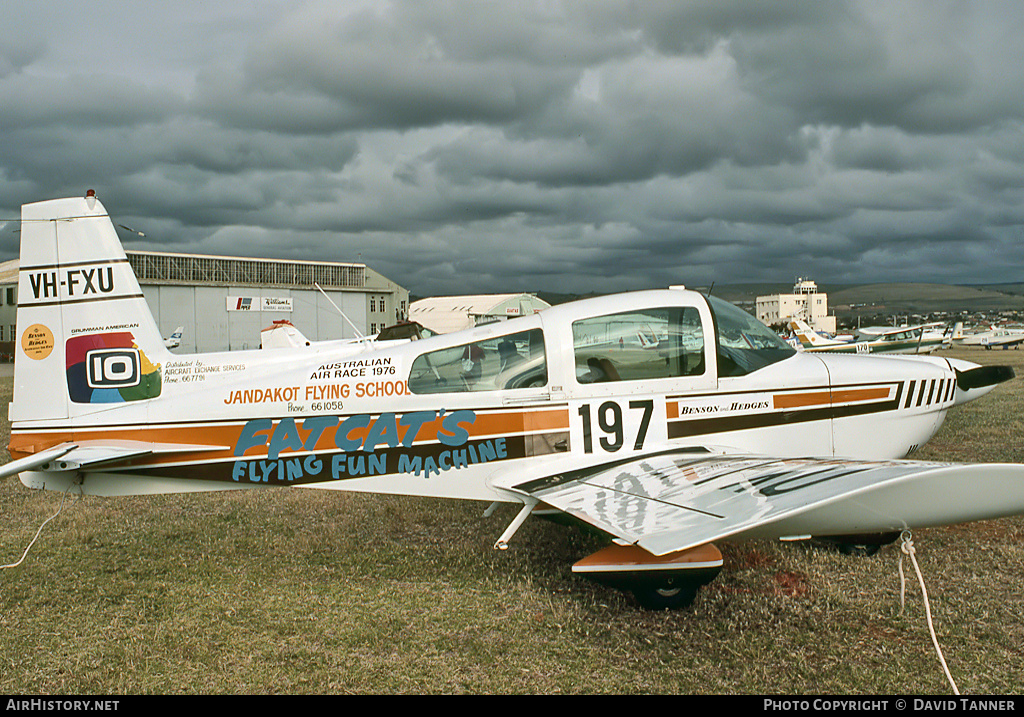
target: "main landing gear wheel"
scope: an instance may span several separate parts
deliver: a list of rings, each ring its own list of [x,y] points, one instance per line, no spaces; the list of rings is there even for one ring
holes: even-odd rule
[[[712,581],[720,571],[724,562],[720,552],[713,544],[706,544],[683,551],[656,556],[635,545],[617,545],[613,544],[577,562],[573,567],[573,572],[614,588],[630,592],[643,608],[651,610],[680,609],[692,606],[700,587]]]
[[[696,599],[699,587],[694,585],[674,585],[670,582],[660,586],[650,585],[637,585],[631,591],[638,603],[644,608],[650,610],[681,609],[690,607]]]
[[[839,552],[844,555],[872,556],[878,553],[882,545],[874,545],[847,543],[837,543],[836,546]]]
[[[896,532],[889,533],[862,535],[830,536],[824,540],[832,545],[841,553],[845,555],[872,556],[878,553],[882,546],[893,543],[898,539],[900,534]]]

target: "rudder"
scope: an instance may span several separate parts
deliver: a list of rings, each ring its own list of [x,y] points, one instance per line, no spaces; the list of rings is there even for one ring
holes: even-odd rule
[[[60,421],[125,402],[155,398],[161,393],[160,365],[169,354],[106,210],[91,191],[86,197],[46,201],[23,206],[15,360],[14,399],[9,413],[12,421]]]

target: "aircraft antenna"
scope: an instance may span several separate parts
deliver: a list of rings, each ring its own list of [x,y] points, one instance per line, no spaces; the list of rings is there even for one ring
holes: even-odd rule
[[[318,283],[314,282],[314,286],[318,289],[337,311],[353,330],[355,333],[357,338],[361,340],[368,340],[349,319],[346,315],[334,302]]]
[[[714,282],[713,280],[707,291],[706,297],[710,297],[711,294],[714,286]]]
[[[146,237],[145,233],[131,228],[126,226],[122,224],[118,224],[117,226],[133,234],[135,234],[141,237]]]

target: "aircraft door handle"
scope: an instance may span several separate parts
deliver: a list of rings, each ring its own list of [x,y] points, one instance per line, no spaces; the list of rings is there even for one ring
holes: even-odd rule
[[[502,397],[502,404],[509,406],[533,404],[550,401],[551,395],[546,393],[535,393],[522,396]]]

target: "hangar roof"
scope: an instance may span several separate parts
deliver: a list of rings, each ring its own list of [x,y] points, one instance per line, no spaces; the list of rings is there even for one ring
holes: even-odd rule
[[[125,251],[131,265],[140,283],[159,282],[193,284],[204,283],[303,286],[314,286],[344,288],[363,288],[366,284],[367,268],[365,264],[333,262],[284,260],[139,251]]]

